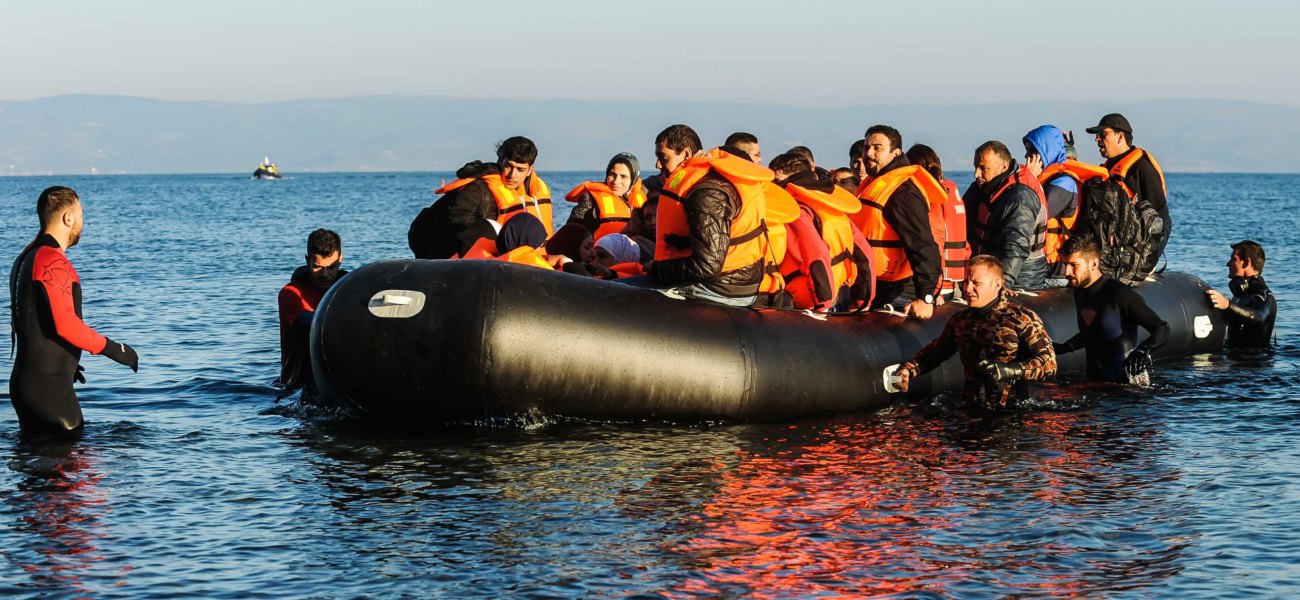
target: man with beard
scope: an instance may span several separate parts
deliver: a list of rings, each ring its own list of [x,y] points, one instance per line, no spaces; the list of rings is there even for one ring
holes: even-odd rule
[[[898,379],[897,387],[905,392],[909,389],[911,379],[936,368],[956,352],[960,356],[965,380],[962,396],[963,402],[973,407],[994,410],[1014,409],[1018,400],[1028,399],[1027,382],[1047,379],[1056,372],[1056,360],[1053,346],[1040,317],[1029,308],[1005,299],[1003,271],[998,260],[990,255],[980,255],[970,259],[965,294],[969,307],[954,315],[945,326],[941,335],[900,366],[894,374]]]
[[[313,231],[309,236],[307,242],[306,264],[298,267],[291,276],[291,281],[282,288],[278,296],[282,371],[279,379],[286,392],[305,386],[314,386],[309,353],[309,339],[311,324],[317,307],[326,292],[338,278],[346,274],[341,268],[342,255],[340,235],[324,228]]]
[[[1226,342],[1227,348],[1253,348],[1266,349],[1271,347],[1277,309],[1276,299],[1262,277],[1265,260],[1264,249],[1256,242],[1245,240],[1231,246],[1233,251],[1227,265],[1230,277],[1229,287],[1233,294],[1231,301],[1215,289],[1208,290],[1206,294],[1214,307],[1222,311],[1228,323]]]
[[[857,196],[864,207],[850,218],[875,250],[876,293],[873,309],[888,304],[922,320],[931,318],[941,279],[940,249],[933,232],[943,228],[941,212],[938,223],[932,223],[930,205],[942,206],[947,194],[938,182],[923,169],[911,165],[903,153],[901,135],[894,127],[876,124],[865,132],[863,158],[869,178],[859,189]]]
[[[82,413],[72,384],[85,381],[79,361],[83,350],[103,355],[138,372],[138,354],[129,346],[104,337],[82,321],[82,292],[79,276],[64,253],[79,242],[84,226],[82,205],[75,191],[66,187],[49,187],[39,195],[36,209],[41,228],[37,238],[24,249],[15,262],[10,276],[11,322],[16,342],[16,353],[10,381],[10,397],[23,431],[29,433],[74,431],[83,427]]]
[[[1079,332],[1067,341],[1055,346],[1057,355],[1086,349],[1087,376],[1091,379],[1123,383],[1128,383],[1150,370],[1151,362],[1150,353],[1164,344],[1170,335],[1169,325],[1158,316],[1134,290],[1118,280],[1103,274],[1100,269],[1100,247],[1091,236],[1083,235],[1069,239],[1062,248],[1066,279],[1074,294]],[[1139,345],[1137,341],[1137,326],[1147,329],[1149,336]]]

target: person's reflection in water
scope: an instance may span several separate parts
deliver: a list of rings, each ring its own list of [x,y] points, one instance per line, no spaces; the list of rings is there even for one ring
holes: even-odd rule
[[[95,466],[96,460],[93,450],[81,444],[78,433],[74,437],[24,436],[15,445],[9,465],[10,469],[23,475],[14,493],[8,495],[9,513],[18,516],[9,526],[22,542],[20,546],[3,549],[9,558],[31,577],[31,587],[42,594],[80,596],[91,595],[95,592],[83,579],[103,557],[98,544],[105,536],[105,526],[101,521],[109,510],[104,492],[98,485],[103,476]]]

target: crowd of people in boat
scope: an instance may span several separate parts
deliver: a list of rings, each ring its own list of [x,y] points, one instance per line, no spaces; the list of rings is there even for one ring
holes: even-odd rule
[[[1164,176],[1154,156],[1132,144],[1132,129],[1123,115],[1111,114],[1090,130],[1106,163],[1100,166],[1081,162],[1073,155],[1072,137],[1050,124],[1024,134],[1022,163],[1003,142],[989,141],[974,150],[975,181],[963,192],[945,174],[937,151],[921,143],[904,148],[902,133],[887,125],[875,125],[849,147],[850,166],[831,170],[818,166],[809,148],[796,146],[763,163],[758,137],[739,131],[709,150],[687,125],[671,125],[654,139],[657,174],[642,181],[637,157],[622,152],[609,160],[603,181],[583,182],[563,197],[574,206],[565,224],[555,228],[550,188],[533,169],[539,151],[530,139],[515,136],[498,144],[496,162],[470,162],[457,172],[458,179],[436,191],[441,197],[413,219],[407,236],[416,258],[503,260],[650,287],[672,288],[685,295],[731,305],[831,311],[893,307],[919,319],[929,318],[933,306],[961,295],[968,257],[986,253],[1000,260],[1007,289],[1035,290],[1066,285],[1061,247],[1072,234],[1087,232],[1102,242],[1101,259],[1109,272],[1131,284],[1153,273],[1172,229]]]
[[[657,174],[642,181],[639,160],[628,152],[610,158],[603,181],[585,181],[563,196],[573,207],[564,225],[554,228],[550,188],[533,169],[539,151],[530,139],[515,136],[498,144],[496,162],[468,162],[409,226],[408,242],[416,258],[506,261],[632,285],[665,289],[684,297],[733,306],[839,313],[868,309],[895,310],[911,318],[930,319],[935,306],[958,300],[968,308],[951,317],[940,337],[898,368],[899,387],[958,353],[966,370],[970,400],[998,409],[1024,393],[1024,383],[1054,375],[1057,354],[1085,350],[1089,378],[1126,382],[1149,369],[1150,354],[1166,342],[1170,328],[1133,289],[1155,271],[1172,229],[1164,173],[1153,155],[1133,145],[1133,130],[1125,116],[1110,113],[1089,129],[1104,161],[1100,166],[1078,160],[1072,135],[1051,124],[1032,129],[1023,136],[1023,163],[1001,141],[988,141],[973,151],[974,182],[963,192],[945,175],[937,151],[921,143],[904,149],[902,134],[888,125],[874,125],[848,148],[849,166],[831,170],[817,165],[810,149],[797,145],[763,163],[759,138],[741,131],[709,150],[689,125],[670,125],[654,139]],[[1209,289],[1206,300],[1227,317],[1229,347],[1269,347],[1277,305],[1261,275],[1265,259],[1262,246],[1248,240],[1233,245],[1228,267],[1233,299]],[[1068,340],[1052,342],[1034,311],[1009,299],[1021,291],[1073,287],[1080,332]],[[282,328],[308,314],[324,287],[308,290],[289,284],[281,294]],[[338,236],[318,230],[309,244],[308,266],[318,274],[340,260]],[[286,357],[298,346],[305,358],[306,328],[284,332]],[[286,358],[286,383],[304,377],[288,366],[296,362]],[[311,284],[311,273],[302,269],[293,281]]]
[[[602,182],[584,182],[564,196],[575,205],[563,227],[554,228],[550,188],[533,169],[539,150],[527,137],[512,137],[498,145],[496,162],[468,162],[411,223],[407,238],[416,258],[506,261],[637,286],[667,289],[683,297],[734,306],[841,313],[870,309],[896,310],[910,318],[930,319],[936,305],[956,301],[967,306],[950,318],[940,336],[897,369],[898,387],[959,353],[968,379],[967,395],[988,407],[1005,407],[1024,382],[1052,376],[1057,353],[1086,350],[1089,377],[1122,382],[1149,365],[1150,355],[1169,335],[1168,325],[1132,290],[1154,272],[1172,230],[1164,175],[1153,155],[1133,145],[1133,129],[1124,116],[1110,113],[1089,129],[1105,162],[1099,166],[1077,160],[1070,135],[1049,124],[1023,135],[1023,163],[1001,141],[984,142],[972,154],[976,180],[961,194],[945,175],[937,153],[922,143],[904,149],[902,133],[887,125],[873,125],[849,148],[850,167],[827,170],[803,147],[790,148],[764,164],[758,138],[739,132],[710,150],[688,125],[670,125],[653,140],[658,174],[643,181],[638,158],[623,152],[610,159]],[[81,320],[81,284],[65,252],[79,241],[84,221],[81,200],[73,189],[56,185],[43,191],[36,202],[40,233],[19,255],[9,275],[15,349],[10,398],[25,431],[69,431],[82,427],[82,414],[72,385],[82,378],[81,353],[102,354],[137,371],[140,359],[133,347],[104,337]],[[283,384],[288,391],[312,381],[307,339],[315,309],[330,286],[342,275],[342,239],[321,228],[308,236],[305,260],[278,294]],[[1208,289],[1206,301],[1227,318],[1229,347],[1270,347],[1277,303],[1263,278],[1264,248],[1248,239],[1233,245],[1228,265],[1232,298]],[[1037,314],[1011,299],[1017,292],[1062,285],[1073,287],[1080,333],[1063,342],[1050,341]],[[1138,327],[1149,334],[1138,344]]]

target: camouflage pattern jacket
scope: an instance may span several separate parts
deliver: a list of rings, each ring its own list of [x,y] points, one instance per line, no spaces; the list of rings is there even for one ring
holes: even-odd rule
[[[1001,297],[984,307],[966,309],[952,316],[939,337],[923,348],[901,367],[910,370],[914,377],[936,368],[955,353],[959,353],[965,379],[962,400],[970,406],[994,410],[1014,409],[1017,398],[1028,398],[1026,381],[1039,381],[1054,376],[1057,367],[1055,353],[1041,318],[1029,308]],[[975,368],[983,359],[999,363],[1019,362],[1024,372],[1024,381],[992,383],[978,380]]]

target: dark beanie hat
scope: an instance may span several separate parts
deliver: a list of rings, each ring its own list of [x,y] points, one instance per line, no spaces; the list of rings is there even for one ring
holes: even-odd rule
[[[533,214],[525,213],[510,218],[502,227],[497,236],[497,243],[499,251],[503,254],[522,246],[529,246],[535,248],[542,248],[547,238],[545,226]]]

